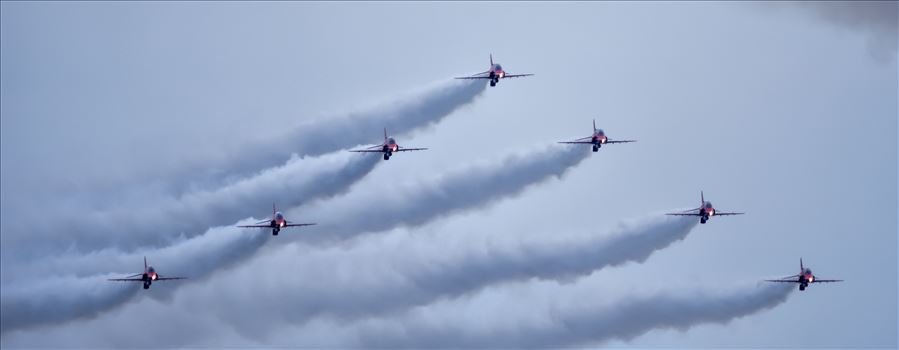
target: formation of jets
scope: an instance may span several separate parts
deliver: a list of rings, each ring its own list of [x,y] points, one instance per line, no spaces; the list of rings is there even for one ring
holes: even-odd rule
[[[237,225],[241,228],[270,228],[273,236],[277,236],[282,228],[310,226],[316,223],[294,223],[287,220],[281,212],[277,211],[275,204],[272,204],[272,218],[249,225]],[[349,150],[358,153],[381,153],[384,160],[389,160],[392,155],[397,152],[418,151],[428,150],[425,148],[408,148],[399,146],[393,137],[389,137],[385,127],[383,143],[362,149]],[[742,212],[727,212],[719,211],[708,201],[704,200],[704,194],[701,190],[701,201],[699,207],[681,212],[665,214],[672,216],[690,216],[699,217],[700,224],[705,224],[712,216],[719,216],[742,215]],[[589,136],[580,138],[570,141],[562,141],[561,144],[588,144],[592,146],[592,151],[597,152],[603,145],[636,142],[636,140],[617,140],[609,138],[603,129],[598,129],[594,118],[593,123],[593,133]],[[488,80],[491,87],[496,86],[500,79],[531,76],[535,74],[511,74],[503,69],[501,65],[494,62],[491,53],[490,58],[490,66],[487,71],[464,77],[456,77],[456,79],[481,79]],[[147,261],[145,256],[143,272],[121,278],[108,279],[112,281],[143,282],[143,289],[149,289],[153,282],[157,281],[185,279],[187,277],[164,277],[158,274],[153,267],[147,265]],[[844,280],[822,279],[817,279],[808,268],[804,266],[800,257],[800,273],[779,279],[764,281],[779,283],[798,283],[800,291],[804,291],[811,283],[840,282]]]

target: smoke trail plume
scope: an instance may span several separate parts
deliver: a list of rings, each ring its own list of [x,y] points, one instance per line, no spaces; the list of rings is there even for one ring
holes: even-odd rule
[[[111,243],[124,247],[166,243],[152,240],[169,237],[168,233],[191,234],[205,228],[264,211],[275,201],[286,207],[298,205],[308,200],[335,194],[334,188],[344,189],[348,184],[362,176],[375,164],[356,159],[345,164],[347,173],[319,171],[321,163],[335,162],[317,157],[293,158],[282,167],[274,167],[294,155],[316,156],[356,145],[379,141],[382,128],[387,127],[395,134],[412,132],[438,122],[459,108],[472,102],[486,89],[483,82],[449,80],[437,82],[404,94],[390,101],[341,116],[325,118],[301,124],[264,142],[247,145],[223,153],[222,159],[210,159],[202,164],[186,164],[181,172],[132,188],[120,189],[122,193],[101,194],[93,191],[84,198],[60,199],[46,205],[37,215],[27,212],[13,220],[3,220],[3,255],[8,256],[27,253],[39,255],[52,254],[54,246],[86,250]],[[149,208],[144,207],[148,197],[172,192],[181,194],[153,199],[160,204]],[[268,179],[286,182],[269,181],[254,196],[247,191],[259,186],[255,181]],[[34,246],[35,250],[7,248],[22,245]],[[126,235],[120,234],[125,228],[137,231]],[[355,179],[348,178],[341,184],[341,177],[355,175]],[[289,184],[306,186],[301,189],[290,188]],[[65,235],[54,237],[54,233],[64,231]],[[96,208],[89,209],[87,203],[95,203]],[[197,209],[196,205],[210,205],[209,207]],[[236,204],[235,200],[244,200],[243,205]]]
[[[365,319],[350,325],[339,322],[325,322],[309,327],[307,331],[316,332],[329,325],[342,329],[330,333],[330,338],[313,338],[305,332],[278,332],[285,338],[276,343],[310,347],[334,347],[419,348],[436,346],[451,348],[542,348],[573,346],[592,346],[614,339],[628,340],[654,329],[687,329],[701,324],[725,323],[775,307],[785,301],[795,287],[770,284],[747,284],[734,286],[725,290],[687,290],[660,292],[647,295],[630,295],[609,303],[596,292],[596,286],[578,283],[572,286],[547,286],[525,290],[506,291],[501,295],[482,295],[476,298],[440,303],[420,308],[406,314],[374,319]]]
[[[522,153],[510,155],[498,160],[483,162],[447,173],[434,179],[413,184],[400,184],[387,187],[382,186],[368,191],[356,191],[323,203],[317,203],[299,208],[296,212],[311,217],[320,218],[325,224],[318,229],[315,239],[330,240],[347,238],[366,232],[381,231],[399,226],[416,226],[459,211],[478,207],[506,197],[517,195],[529,186],[563,174],[586,158],[590,153],[583,148],[553,144]]]
[[[220,312],[221,318],[240,323],[245,315],[267,315],[276,322],[302,323],[324,314],[346,319],[400,311],[432,302],[478,291],[485,287],[501,283],[527,280],[534,277],[548,279],[566,279],[589,274],[593,271],[633,261],[642,262],[654,252],[684,238],[696,226],[697,220],[654,215],[640,219],[621,222],[615,230],[605,235],[582,235],[557,239],[558,235],[544,234],[524,241],[489,232],[455,233],[450,237],[443,235],[392,235],[397,237],[366,241],[365,245],[326,248],[292,245],[270,253],[232,271],[231,275],[242,279],[263,282],[250,284],[248,293],[271,295],[269,299],[256,302],[250,307],[236,306]],[[292,274],[312,279],[316,283],[310,283],[305,279],[283,278],[279,276],[257,276],[256,271],[267,266],[291,266]],[[203,287],[227,296],[227,281],[217,280]],[[285,308],[295,311],[290,313],[279,313]],[[466,242],[460,246],[453,242]],[[203,303],[202,299],[190,303]],[[234,325],[240,328],[248,325]]]
[[[235,262],[244,259],[266,242],[270,234],[252,229],[240,229],[232,227],[216,227],[208,230],[205,234],[182,241],[169,247],[134,253],[123,253],[111,248],[86,255],[48,259],[57,270],[48,274],[33,274],[5,281],[0,296],[0,332],[40,325],[60,323],[80,318],[90,318],[123,304],[139,293],[165,297],[179,284],[188,283],[192,280],[201,279],[216,269],[229,266]],[[107,278],[115,278],[142,272],[144,255],[161,276],[188,276],[188,281],[159,281],[150,290],[143,291],[140,283],[106,281]],[[111,275],[110,270],[119,270]]]
[[[258,169],[272,166],[281,162],[294,153],[302,155],[316,155],[339,150],[361,144],[369,144],[380,140],[382,128],[388,128],[391,134],[405,134],[435,124],[458,109],[473,102],[485,89],[486,83],[478,81],[447,80],[429,84],[423,88],[405,94],[393,100],[341,116],[335,116],[304,123],[293,128],[284,135],[242,148],[238,153],[225,160],[222,164],[210,167],[216,174],[228,176],[244,173],[250,169]]]
[[[27,243],[39,246],[42,255],[53,248],[59,249],[63,247],[84,251],[113,246],[125,249],[170,244],[172,239],[182,235],[189,237],[203,232],[205,228],[233,223],[235,219],[252,215],[269,215],[273,203],[277,203],[281,208],[288,208],[342,193],[373,170],[378,161],[377,157],[357,157],[346,152],[338,152],[316,157],[295,157],[282,166],[261,171],[253,176],[214,190],[198,190],[183,195],[178,198],[167,198],[149,199],[138,207],[120,206],[98,211],[73,208],[62,217],[51,216],[36,226],[34,222],[22,221],[14,231],[31,232],[3,243],[13,245]],[[16,273],[4,268],[3,273]],[[302,218],[288,218],[295,221]]]
[[[342,227],[346,224],[349,229],[335,238],[346,238],[365,231],[365,219],[373,215],[381,219],[392,214],[393,221],[372,225],[371,229],[377,230],[400,224],[421,224],[440,216],[469,207],[482,205],[506,196],[517,194],[528,185],[562,174],[571,167],[577,164],[589,154],[581,148],[552,145],[526,155],[517,155],[506,157],[496,165],[484,165],[472,167],[443,176],[429,185],[392,193],[394,197],[385,197],[380,193],[373,193],[381,199],[405,204],[397,208],[366,213],[367,208],[383,208],[369,204],[379,202],[363,200],[358,204],[353,191],[340,199],[324,202],[321,207],[327,209],[319,212],[324,219],[320,222],[327,222],[326,213],[335,216],[326,228]],[[201,253],[213,257],[225,256],[232,262],[248,255],[262,244],[241,244],[236,247],[225,247],[223,242],[230,242],[223,234],[213,233],[217,231],[234,231],[239,237],[245,234],[241,230],[224,227],[210,230],[204,234],[160,250],[152,255],[164,258],[170,257],[184,263],[173,263],[172,266],[184,266],[193,270],[180,270],[203,275],[216,268],[216,264],[205,264],[195,256]],[[115,250],[108,250],[66,258],[49,259],[37,264],[45,270],[70,267],[74,271],[106,271],[111,266],[124,266],[128,260],[140,261],[137,254],[120,254]],[[4,297],[4,317],[18,318],[21,312],[15,305],[28,305],[15,298],[21,294],[12,294]],[[87,316],[91,314],[80,309],[71,309],[72,313],[63,313],[56,317],[68,319]],[[18,327],[39,323],[42,319],[28,322],[26,318],[21,318],[21,322],[11,321],[3,327]],[[465,184],[484,186],[494,189],[489,193],[484,191],[462,190]],[[451,202],[444,200],[435,205],[428,203],[437,200],[454,191],[458,191]],[[250,230],[249,237],[268,237],[268,233],[260,230]],[[340,203],[349,203],[358,213],[340,207]],[[22,285],[5,276],[4,285]],[[65,309],[65,305],[38,304],[46,307]],[[112,302],[100,306],[111,308],[118,304]],[[427,207],[431,209],[406,212],[411,208],[421,209]],[[166,253],[182,250],[187,252],[170,255]],[[358,221],[346,220],[340,218],[354,218]],[[299,239],[305,239],[306,235],[298,235]],[[306,217],[319,218],[307,213]],[[376,161],[379,157],[367,157]],[[72,291],[77,296],[80,291]]]

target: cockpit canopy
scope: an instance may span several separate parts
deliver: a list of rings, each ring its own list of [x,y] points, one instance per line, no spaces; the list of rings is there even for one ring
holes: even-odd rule
[[[275,215],[275,217],[279,219],[282,218],[283,218],[283,214],[280,212],[276,212]]]
[[[501,65],[497,64],[495,64],[494,68],[495,72],[497,70],[502,70],[502,69]]]
[[[154,273],[155,271],[155,269],[151,266],[152,267],[148,267],[148,272],[150,273]]]
[[[604,130],[602,129],[597,129],[595,132],[597,136],[604,136]]]
[[[713,208],[713,206],[711,202],[707,201],[704,203],[704,207],[707,208]]]
[[[396,142],[394,138],[388,138],[387,141],[388,144],[395,144]]]

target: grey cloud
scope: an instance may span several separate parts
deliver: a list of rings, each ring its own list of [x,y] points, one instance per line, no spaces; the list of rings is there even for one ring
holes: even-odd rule
[[[875,59],[886,62],[893,62],[899,49],[899,4],[895,1],[792,1],[787,3],[824,21],[842,27],[864,33],[868,38],[868,45],[870,53]]]

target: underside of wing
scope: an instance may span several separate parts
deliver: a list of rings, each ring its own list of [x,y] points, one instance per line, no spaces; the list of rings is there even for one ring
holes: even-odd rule
[[[271,226],[269,225],[253,224],[255,225],[239,225],[236,227],[243,228],[267,228]]]
[[[736,215],[742,215],[746,213],[734,212],[717,212],[717,210],[714,214],[715,216],[719,216]]]
[[[384,151],[380,150],[364,149],[362,150],[349,150],[349,152],[366,153],[381,153]]]
[[[844,280],[832,279],[816,279],[811,283],[828,283],[837,282],[841,282]]]
[[[787,283],[800,283],[799,281],[795,280],[766,280],[764,281],[770,282]]]
[[[559,142],[557,143],[564,144],[592,144],[592,142],[588,141],[562,141],[564,142]]]
[[[490,77],[488,76],[472,76],[468,77],[455,77],[455,79],[490,79]]]
[[[108,279],[108,281],[127,281],[125,282],[134,281],[143,281],[143,279],[139,278],[119,278],[117,279]]]
[[[624,143],[628,143],[637,142],[636,140],[610,140],[605,143],[607,144]]]
[[[504,78],[512,78],[521,77],[532,76],[535,74],[507,74],[502,77]]]
[[[427,148],[400,148],[395,152],[410,151],[416,151],[427,150]]]
[[[696,213],[667,213],[664,215],[677,216],[701,216],[700,214]]]

